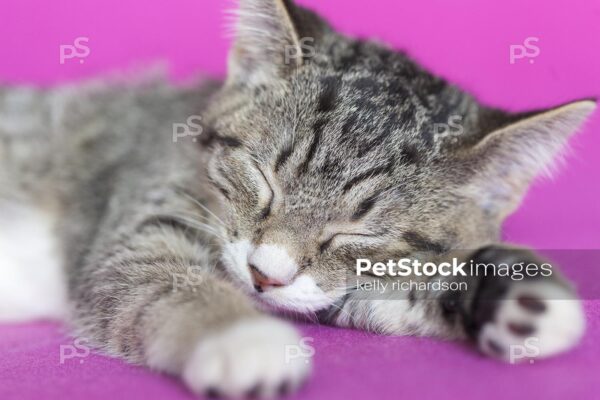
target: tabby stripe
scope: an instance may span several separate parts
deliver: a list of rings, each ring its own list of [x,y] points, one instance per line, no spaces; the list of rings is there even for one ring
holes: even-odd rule
[[[184,234],[186,238],[192,242],[197,242],[199,238],[198,233],[202,231],[194,227],[187,224],[176,217],[171,216],[167,215],[160,215],[151,217],[142,222],[138,227],[136,231],[139,233],[146,229],[151,227],[160,228],[168,227],[176,231],[180,231]]]
[[[403,239],[412,247],[416,250],[425,251],[431,251],[438,254],[445,252],[448,249],[443,244],[435,242],[414,231],[408,231],[403,234]]]
[[[371,141],[363,144],[359,150],[358,151],[357,155],[358,157],[362,157],[373,149],[380,146],[383,142],[389,135],[389,134],[388,130]]]
[[[225,146],[236,148],[238,147],[242,147],[242,142],[238,139],[233,137],[227,136],[217,136],[216,139],[218,142]]]
[[[327,121],[323,119],[319,119],[313,126],[314,134],[312,142],[309,148],[305,159],[298,169],[298,175],[304,173],[308,170],[308,166],[311,161],[315,155],[321,140],[323,131]]]
[[[339,85],[337,77],[327,77],[321,80],[321,82],[323,85],[323,90],[320,96],[317,111],[320,112],[328,112],[334,109],[336,101],[338,96],[339,90]]]
[[[231,201],[230,192],[226,189],[219,183],[209,174],[208,177],[208,182],[212,185],[229,201]]]
[[[410,290],[408,295],[408,299],[410,307],[414,307],[414,306],[416,303],[416,295],[414,291],[415,290]]]
[[[227,174],[225,170],[224,170],[222,166],[220,166],[217,168],[220,175],[228,182],[231,187],[236,188],[240,185],[235,184],[237,183],[232,179],[231,180],[230,174]]]
[[[262,220],[266,219],[271,213],[273,202],[275,197],[275,193],[269,181],[262,170],[256,162],[254,164],[256,169],[258,170],[262,177],[265,182],[269,188],[270,192],[270,199],[268,205],[261,211],[260,218]]]
[[[229,201],[231,201],[230,193],[225,188],[214,182],[213,182],[215,186],[224,197]]]
[[[289,143],[279,155],[276,160],[274,168],[274,171],[277,173],[280,169],[286,162],[289,158],[293,152],[293,143]]]
[[[415,164],[419,163],[420,159],[420,156],[417,148],[410,146],[409,146],[401,150],[401,161],[405,163],[406,164]]]
[[[243,146],[242,142],[238,139],[230,136],[221,136],[215,129],[210,129],[205,133],[199,143],[204,146],[210,147],[216,142],[221,144],[227,147],[237,148]]]
[[[113,318],[114,310],[118,309],[121,301],[112,296],[105,296],[97,302],[95,302],[95,309],[100,311],[98,312],[104,316],[99,320],[100,336],[103,342],[107,341],[110,331],[111,323],[115,321],[115,318]]]
[[[190,266],[202,264],[202,260],[185,259],[180,256],[152,256],[142,257],[133,255],[132,257],[126,258],[119,261],[119,265],[122,265],[125,271],[125,266],[132,266],[167,265],[176,266],[181,265]],[[139,279],[134,282],[136,286],[146,285],[156,283],[155,279],[150,278],[143,280]]]
[[[191,227],[174,217],[166,215],[162,215],[160,216],[154,216],[147,219],[140,224],[137,229],[138,233],[149,227],[160,227],[167,226],[174,229],[179,230],[189,230]]]
[[[374,206],[378,197],[379,197],[380,193],[378,193],[362,201],[353,215],[352,214],[351,220],[355,221],[359,219],[368,213]]]
[[[342,127],[342,140],[347,141],[354,127],[357,123],[358,121],[358,117],[354,114],[353,114],[345,121]]]
[[[343,188],[343,192],[345,193],[352,189],[355,186],[361,182],[379,175],[386,175],[391,173],[393,169],[393,163],[389,162],[387,165],[374,168],[359,175],[355,177],[346,183]]]

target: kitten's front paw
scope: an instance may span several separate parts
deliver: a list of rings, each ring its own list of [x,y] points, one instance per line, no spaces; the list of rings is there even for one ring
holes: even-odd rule
[[[570,287],[559,278],[527,278],[517,281],[507,278],[485,278],[474,304],[471,325],[473,335],[480,350],[488,355],[512,363],[516,363],[531,359],[548,357],[567,350],[575,346],[583,334],[585,326],[585,320],[581,304]],[[489,251],[485,263],[493,262],[497,264],[503,262],[510,265],[515,262],[540,263],[530,252],[516,253],[514,249],[498,248]]]
[[[541,358],[550,356],[567,350],[575,346],[580,339],[584,331],[585,322],[580,301],[575,299],[566,299],[567,292],[559,285],[547,283],[527,282],[528,283],[515,283],[504,299],[498,300],[493,319],[483,324],[477,338],[479,348],[485,353],[512,363],[520,362],[526,359]]]
[[[194,351],[184,370],[183,379],[194,392],[211,396],[243,397],[272,397],[289,393],[298,389],[304,381],[310,371],[311,363],[310,357],[288,357],[290,346],[299,346],[301,338],[293,327],[285,322],[266,317],[241,321],[217,334],[203,339]]]

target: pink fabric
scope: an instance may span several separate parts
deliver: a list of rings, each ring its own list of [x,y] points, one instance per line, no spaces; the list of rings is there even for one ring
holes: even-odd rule
[[[365,333],[319,326],[301,326],[304,335],[314,338],[315,366],[313,376],[306,387],[291,399],[303,400],[390,399],[543,399],[547,400],[582,399],[598,399],[598,370],[600,326],[600,304],[596,302],[587,306],[589,330],[581,346],[572,352],[553,359],[522,365],[507,365],[486,358],[464,345],[421,338],[376,336]],[[0,328],[0,397],[4,400],[75,399],[95,400],[114,399],[147,400],[184,400],[195,398],[173,378],[153,373],[142,368],[130,366],[120,361],[93,354],[81,359],[73,358],[60,365],[60,346],[72,344],[72,340],[66,339],[55,325],[39,324]]]
[[[352,34],[377,37],[407,50],[425,66],[476,94],[483,102],[516,110],[549,106],[581,98],[600,97],[600,0],[506,0],[499,2],[464,0],[457,2],[437,0],[402,1],[394,0],[303,0],[328,17],[339,28]],[[232,5],[230,1],[182,0],[170,3],[159,0],[88,0],[84,1],[4,0],[0,6],[0,82],[51,84],[94,76],[160,60],[169,61],[174,77],[185,78],[201,73],[224,74],[228,41],[224,39],[223,9]],[[599,399],[598,371],[600,367],[600,304],[596,299],[585,302],[589,328],[581,346],[571,353],[531,365],[509,366],[486,359],[464,346],[426,339],[377,337],[363,333],[316,326],[303,326],[304,333],[314,338],[316,368],[310,384],[296,397],[300,399],[391,398],[499,398]],[[0,327],[0,399],[78,398],[179,399],[193,398],[173,379],[94,354],[82,359],[71,359],[59,365],[60,346],[70,344],[57,325],[42,323]],[[518,212],[507,222],[504,234],[508,241],[543,248],[600,248],[599,170],[600,120],[597,112],[584,130],[572,141],[573,149],[564,168],[553,181],[537,183]],[[59,62],[59,45],[72,44],[76,37],[88,37],[91,54],[80,63],[77,58]],[[522,44],[527,37],[538,37],[539,56],[509,61],[509,46]],[[598,294],[597,283],[579,273],[576,265],[565,265],[568,274],[577,278],[585,292]]]

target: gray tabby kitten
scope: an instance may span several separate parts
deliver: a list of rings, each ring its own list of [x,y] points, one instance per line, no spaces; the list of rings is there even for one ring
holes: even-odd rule
[[[549,110],[514,115],[483,106],[462,91],[427,73],[402,54],[373,42],[355,40],[339,35],[315,14],[284,0],[240,0],[236,39],[226,82],[206,82],[198,87],[180,88],[160,83],[128,85],[92,85],[44,90],[0,88],[0,176],[5,240],[13,240],[11,247],[0,245],[1,313],[3,320],[64,314],[63,302],[70,305],[69,319],[77,333],[108,354],[181,377],[193,392],[235,396],[247,394],[270,396],[298,389],[311,368],[305,360],[285,360],[285,347],[301,340],[294,327],[268,312],[299,315],[343,327],[353,327],[393,335],[424,335],[471,340],[489,356],[508,360],[508,348],[533,336],[539,338],[540,358],[574,347],[585,328],[581,305],[561,278],[516,280],[488,277],[434,277],[470,283],[468,292],[414,291],[387,293],[389,300],[358,293],[350,284],[357,258],[384,260],[421,254],[441,261],[455,256],[487,263],[539,260],[532,252],[497,244],[502,221],[516,208],[533,178],[544,171],[595,107],[594,101],[580,101]],[[20,248],[31,256],[35,228],[8,235],[7,226],[34,219],[58,237],[63,279],[47,277],[41,268],[18,280],[30,266],[11,270],[6,250]],[[172,141],[172,126],[196,115],[202,116],[202,136]],[[460,134],[435,135],[434,125],[458,117],[463,128]],[[44,285],[58,288],[52,298],[24,288],[42,275]],[[28,244],[14,241],[25,236]]]

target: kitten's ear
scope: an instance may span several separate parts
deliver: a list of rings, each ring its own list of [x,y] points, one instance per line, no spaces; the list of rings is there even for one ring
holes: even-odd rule
[[[235,28],[235,42],[229,58],[229,80],[237,83],[250,85],[259,84],[288,73],[302,64],[302,55],[301,40],[292,18],[293,4],[288,0],[239,0],[239,6]]]
[[[596,107],[595,101],[586,100],[571,103],[552,109],[522,114],[507,114],[492,110],[483,110],[480,116],[480,128],[488,131],[479,142],[469,149],[464,160],[473,169],[475,176],[467,188],[481,206],[492,215],[503,218],[513,212],[519,204],[529,186],[536,176],[550,173],[557,159],[566,148],[569,137],[575,133]]]

